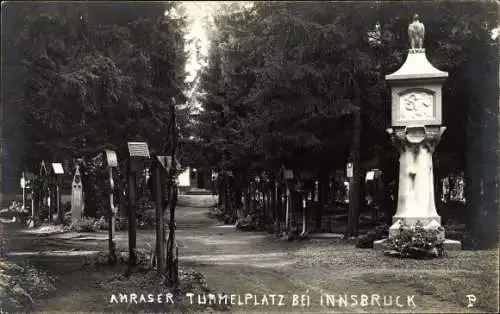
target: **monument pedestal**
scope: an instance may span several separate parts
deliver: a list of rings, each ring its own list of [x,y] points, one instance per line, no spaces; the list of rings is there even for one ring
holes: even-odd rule
[[[398,236],[402,230],[406,230],[414,228],[416,224],[421,224],[425,230],[434,230],[438,232],[438,239],[444,240],[444,244],[445,250],[454,250],[461,249],[461,243],[457,241],[445,239],[445,231],[441,224],[441,218],[438,214],[435,205],[432,155],[440,139],[446,128],[442,126],[424,126],[420,127],[397,127],[387,130],[391,137],[400,154],[399,188],[398,193],[398,204],[397,211],[392,220],[393,223],[389,229],[389,239]],[[386,248],[387,239],[374,242],[374,249],[382,249]]]

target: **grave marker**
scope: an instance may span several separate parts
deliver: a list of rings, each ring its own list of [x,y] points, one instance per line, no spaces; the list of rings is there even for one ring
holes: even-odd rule
[[[52,163],[53,171],[54,176],[55,174],[56,180],[56,207],[58,218],[58,223],[63,223],[63,217],[64,217],[60,204],[60,181],[61,177],[64,173],[63,166],[61,163]]]
[[[115,242],[114,240],[115,232],[116,218],[117,208],[114,203],[114,191],[113,168],[117,168],[118,164],[116,152],[112,150],[106,150],[104,151],[106,158],[105,163],[108,169],[110,189],[109,190],[109,208],[108,212],[109,218],[109,228],[108,226],[109,237],[108,241],[109,247],[109,261],[113,266],[116,262]]]
[[[148,146],[146,142],[128,142],[128,151],[129,155],[128,166],[128,177],[129,195],[128,222],[129,244],[129,266],[136,266],[137,262],[136,249],[136,213],[137,209],[136,198],[136,193],[137,185],[136,181],[137,173],[142,171],[145,161],[150,158]]]
[[[73,178],[71,196],[71,215],[72,223],[82,218],[83,212],[83,196],[82,181],[80,171],[80,167],[77,163],[76,166],[75,173]]]

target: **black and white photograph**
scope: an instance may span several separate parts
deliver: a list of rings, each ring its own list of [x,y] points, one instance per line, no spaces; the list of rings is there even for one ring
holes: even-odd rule
[[[499,313],[500,112],[500,2],[492,0],[439,1],[1,1],[0,196],[0,313]]]

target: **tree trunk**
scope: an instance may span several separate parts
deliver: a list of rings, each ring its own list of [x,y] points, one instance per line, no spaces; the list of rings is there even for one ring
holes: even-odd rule
[[[228,215],[229,207],[228,202],[229,204],[228,191],[228,180],[227,175],[224,171],[223,176],[222,190],[223,200],[223,211],[226,216]]]
[[[282,217],[283,204],[282,199],[282,190],[281,185],[279,181],[275,181],[276,187],[275,185],[276,193],[276,219],[275,217],[277,231],[276,229],[277,234],[281,231]]]
[[[129,171],[128,175],[129,191],[129,195],[128,218],[128,228],[129,250],[129,266],[133,267],[137,265],[136,244],[136,212],[137,208],[136,189],[136,173],[130,170]]]
[[[250,187],[247,181],[246,185],[244,193],[245,193],[245,201],[244,205],[243,218],[247,216],[250,212],[251,197],[250,188]]]
[[[274,226],[273,228],[275,232],[276,230],[278,225],[277,196],[277,190],[276,181],[274,177],[271,182],[270,191],[270,201],[271,201],[270,205],[272,213],[272,222]]]
[[[35,181],[34,192],[33,190],[32,196],[34,200],[33,202],[32,215],[33,227],[35,227],[39,226],[39,224],[40,218],[39,218],[41,206],[41,195],[40,193],[41,189],[41,185],[39,180],[38,177]]]
[[[162,191],[161,172],[162,170],[160,165],[156,162],[154,169],[153,178],[153,183],[156,211],[156,254],[156,258],[157,270],[159,275],[163,275],[165,272],[165,262],[164,258],[165,254],[164,247],[165,236],[164,227],[164,208]]]
[[[243,190],[242,181],[243,183],[241,176],[236,176],[237,180],[234,180],[234,193],[235,197],[234,198],[235,204],[234,208],[235,212],[235,218],[237,219],[240,215],[243,206],[242,201]]]
[[[292,233],[291,232],[291,220],[293,208],[292,205],[293,205],[292,198],[292,193],[288,184],[286,184],[286,194],[285,198],[286,202],[285,201],[286,206],[285,213],[285,229],[288,234]]]
[[[301,198],[300,202],[302,209],[302,235],[305,235],[307,232],[307,195],[304,193],[300,193],[300,198]]]
[[[361,112],[359,98],[358,98],[355,104],[359,107],[353,112],[353,123],[352,138],[350,160],[353,166],[353,176],[350,180],[349,191],[349,196],[348,223],[346,235],[348,237],[356,237],[358,234],[358,220],[360,208],[360,190],[362,182],[362,172],[360,166],[360,159],[361,123]]]
[[[58,222],[59,224],[63,224],[64,222],[64,210],[62,202],[61,187],[60,181],[59,181],[56,188],[57,189],[56,191],[58,214]]]
[[[171,287],[176,285],[178,282],[178,249],[175,237],[176,222],[175,221],[175,213],[177,201],[177,188],[173,179],[170,185],[170,191],[171,195],[169,205],[170,213],[169,234],[166,253],[167,254],[166,263],[168,274],[167,282],[167,286]]]
[[[365,173],[366,173],[365,169],[360,169],[360,173],[359,176],[360,176],[358,188],[358,209],[357,212],[356,210],[354,235],[355,237],[359,236],[359,223],[361,214],[365,212],[366,210],[366,190]]]
[[[267,223],[268,221],[268,210],[266,202],[266,200],[265,185],[262,179],[261,180],[259,184],[259,198],[261,199],[262,207],[262,217],[264,217],[264,223]]]
[[[466,189],[467,195],[466,200],[468,215],[468,227],[479,241],[481,248],[488,248],[496,246],[498,234],[498,194],[499,176],[498,171],[499,159],[499,120],[498,85],[499,80],[498,57],[498,45],[491,45],[488,51],[484,51],[484,64],[474,71],[478,76],[472,78],[471,84],[478,100],[474,105],[470,104],[469,113],[469,120],[467,124],[467,144]],[[482,80],[478,86],[480,72]]]
[[[88,173],[88,169],[84,166],[81,172],[82,176],[82,187],[84,198],[84,216],[96,218],[97,214],[97,205],[95,201],[95,196],[96,194],[93,188],[91,175]]]
[[[323,208],[325,207],[326,191],[326,185],[328,184],[327,175],[328,173],[324,171],[321,171],[318,178],[318,193],[317,197],[318,201],[316,205],[316,232],[321,232],[322,230],[322,222]]]

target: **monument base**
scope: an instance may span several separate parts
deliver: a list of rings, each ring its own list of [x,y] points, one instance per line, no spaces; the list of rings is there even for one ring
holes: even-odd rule
[[[441,218],[440,216],[422,217],[413,217],[393,216],[392,221],[394,225],[398,220],[402,223],[406,225],[414,225],[418,222],[421,222],[424,226],[429,224],[432,220],[436,221],[440,226],[441,224]]]
[[[440,220],[440,216],[436,217],[397,217],[393,218],[393,223],[389,229],[389,236],[392,237],[399,235],[401,231],[401,229],[405,230],[409,230],[415,227],[416,223],[421,223],[425,230],[438,230],[438,239],[445,239],[444,228],[441,227]]]
[[[444,244],[444,248],[445,252],[448,251],[458,251],[462,250],[462,244],[460,241],[448,239],[445,239]],[[386,239],[378,240],[373,242],[373,249],[377,251],[383,251],[388,249],[387,244],[388,238],[384,238]]]
[[[398,236],[401,232],[401,230],[412,230],[417,222],[421,222],[425,230],[438,230],[437,238],[443,240],[444,240],[444,251],[453,251],[462,250],[462,245],[460,241],[448,239],[445,238],[445,232],[444,228],[440,225],[440,217],[427,217],[423,218],[411,217],[393,217],[394,224],[389,228],[389,236],[388,238],[372,242],[374,250],[387,250],[388,239]]]

